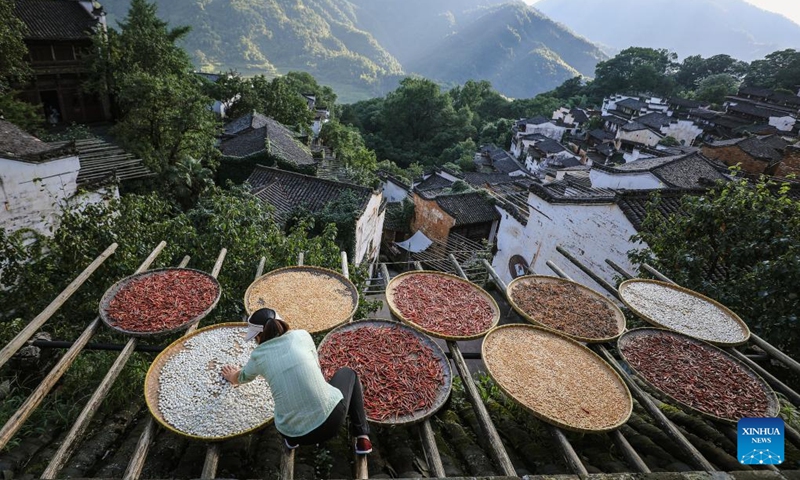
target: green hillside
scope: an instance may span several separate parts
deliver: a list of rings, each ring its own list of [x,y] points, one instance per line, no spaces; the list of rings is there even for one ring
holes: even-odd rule
[[[429,50],[427,55],[405,65],[405,69],[440,81],[462,83],[469,79],[485,79],[490,81],[497,90],[511,97],[527,98],[556,87],[564,81],[577,75],[593,76],[595,65],[606,57],[595,45],[575,35],[536,11],[520,3],[513,3],[489,8],[472,14],[467,26],[452,34]]]

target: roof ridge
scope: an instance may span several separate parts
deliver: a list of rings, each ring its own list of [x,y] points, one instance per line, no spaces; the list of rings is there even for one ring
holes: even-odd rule
[[[310,180],[322,182],[337,185],[344,185],[349,187],[363,190],[371,193],[375,191],[374,189],[360,185],[350,183],[346,182],[336,181],[315,176],[282,169],[275,167],[271,167],[259,164],[255,164],[255,168],[256,170],[260,169],[272,171],[304,178]]]

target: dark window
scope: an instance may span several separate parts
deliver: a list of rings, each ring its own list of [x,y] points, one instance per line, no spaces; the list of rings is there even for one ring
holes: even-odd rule
[[[55,56],[55,61],[71,61],[75,60],[75,55],[71,45],[55,45],[53,48]]]
[[[29,48],[30,55],[33,62],[49,62],[53,60],[51,47],[49,46],[33,46]]]

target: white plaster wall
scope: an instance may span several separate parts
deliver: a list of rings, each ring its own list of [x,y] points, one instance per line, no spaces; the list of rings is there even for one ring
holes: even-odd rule
[[[382,183],[382,193],[384,198],[386,198],[387,202],[392,203],[402,202],[404,199],[409,197],[409,192],[403,187],[399,185],[388,179]]]
[[[769,125],[776,127],[779,131],[792,131],[796,123],[796,119],[790,116],[783,117],[770,117],[769,121]]]
[[[351,259],[356,265],[360,264],[364,261],[371,262],[377,257],[381,243],[382,233],[385,216],[385,210],[380,208],[383,198],[382,192],[372,195],[361,217],[357,220],[356,227],[355,258]],[[370,250],[370,243],[372,243],[372,247]]]
[[[521,255],[528,263],[535,274],[556,275],[545,263],[550,259],[577,282],[606,294],[605,290],[555,250],[557,246],[562,246],[607,281],[612,282],[616,273],[604,260],[611,259],[630,272],[637,271],[627,259],[627,252],[634,248],[641,248],[629,240],[637,232],[616,204],[589,204],[585,205],[567,204],[551,204],[531,193],[528,200],[530,207],[530,219],[525,227],[504,210],[499,209],[502,216],[497,236],[498,251],[493,260],[493,266],[501,278],[507,283],[512,279],[507,265],[512,255]]]
[[[666,136],[671,136],[676,139],[684,145],[691,146],[696,138],[702,134],[703,130],[691,121],[687,120],[679,120],[670,124],[669,126],[661,128],[661,132]]]
[[[593,188],[622,189],[631,190],[641,190],[663,188],[663,183],[651,173],[647,172],[626,173],[622,174],[617,173],[613,174],[597,169],[590,170],[590,179]]]
[[[643,153],[635,147],[631,153],[623,152],[623,157],[626,163],[629,163],[641,159],[653,158],[656,156],[652,154]]]
[[[621,129],[617,131],[616,140],[624,140],[646,145],[652,147],[654,147],[663,138],[649,129],[644,129],[636,131],[625,131]]]
[[[525,134],[540,134],[560,142],[563,136],[566,131],[566,127],[561,127],[548,122],[538,125],[527,125]]]
[[[29,228],[44,234],[50,234],[50,228],[55,226],[59,209],[76,193],[77,187],[76,181],[80,167],[80,163],[77,155],[40,163],[30,163],[0,158],[0,201],[3,205],[0,209],[0,226],[8,231],[15,231],[22,228]]]

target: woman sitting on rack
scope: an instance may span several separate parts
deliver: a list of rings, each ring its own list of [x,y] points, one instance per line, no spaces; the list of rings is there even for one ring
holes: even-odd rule
[[[355,371],[346,367],[337,370],[329,382],[325,381],[319,362],[316,348],[311,336],[306,330],[293,330],[273,309],[263,308],[253,313],[248,320],[247,340],[257,337],[259,343],[244,368],[228,365],[222,368],[223,377],[234,385],[251,381],[259,375],[263,376],[269,385],[275,402],[274,410],[275,426],[283,436],[286,447],[290,449],[323,442],[335,436],[349,414],[350,431],[355,439],[355,450],[357,454],[369,454],[372,450],[363,402],[362,386]]]

